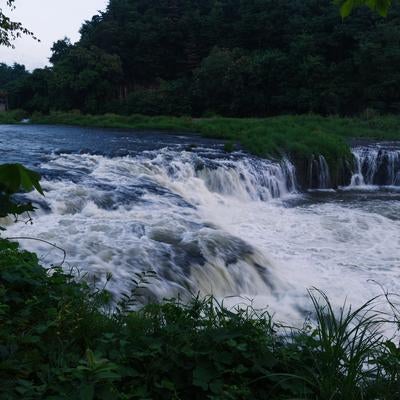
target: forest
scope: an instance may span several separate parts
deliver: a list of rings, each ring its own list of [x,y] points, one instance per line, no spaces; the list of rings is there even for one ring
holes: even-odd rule
[[[254,117],[288,114],[317,113],[323,115],[359,115],[367,110],[377,114],[396,114],[400,109],[400,4],[393,4],[386,18],[365,8],[356,9],[350,18],[342,18],[336,5],[330,0],[280,0],[278,8],[273,0],[111,0],[107,8],[81,26],[81,39],[73,45],[67,37],[58,41],[52,46],[51,66],[29,72],[23,65],[0,65],[0,90],[8,92],[10,109],[23,109],[31,113],[40,112],[79,110],[84,113],[99,114],[105,113],[159,115],[223,116]]]

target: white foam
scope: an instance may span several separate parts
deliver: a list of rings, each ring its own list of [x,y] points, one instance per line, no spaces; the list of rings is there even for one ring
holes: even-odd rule
[[[9,236],[29,235],[54,242],[67,250],[67,263],[105,279],[105,272],[112,272],[113,278],[110,288],[115,295],[128,290],[135,272],[155,269],[161,279],[151,284],[151,295],[159,298],[190,292],[213,293],[219,296],[243,295],[254,299],[257,306],[268,306],[284,320],[302,319],[302,310],[308,310],[307,288],[316,287],[327,292],[334,304],[341,305],[346,296],[351,303],[360,304],[378,293],[380,288],[370,280],[376,280],[389,290],[400,292],[400,222],[377,214],[332,203],[285,207],[281,199],[296,195],[293,166],[288,162],[281,164],[249,158],[208,159],[196,154],[165,149],[157,153],[146,153],[136,157],[107,158],[100,156],[65,154],[53,158],[43,167],[70,173],[69,177],[45,182],[46,200],[52,211],[37,211],[32,226],[17,224],[8,228]],[[45,264],[58,263],[61,255],[43,244],[27,241],[24,245],[40,254]]]

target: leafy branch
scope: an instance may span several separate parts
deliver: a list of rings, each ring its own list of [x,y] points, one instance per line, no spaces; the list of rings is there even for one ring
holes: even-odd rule
[[[41,42],[33,33],[23,26],[21,22],[12,21],[10,17],[5,14],[2,8],[0,8],[0,46],[2,45],[14,48],[12,41],[24,35],[31,36],[35,40]],[[7,0],[6,5],[11,11],[15,9],[15,0]]]

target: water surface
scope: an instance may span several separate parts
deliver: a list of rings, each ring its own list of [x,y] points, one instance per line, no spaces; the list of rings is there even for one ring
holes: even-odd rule
[[[46,196],[29,195],[39,205],[32,225],[10,224],[6,234],[10,236],[30,236],[44,239],[63,247],[67,253],[65,268],[74,267],[102,281],[108,271],[114,276],[108,287],[116,298],[124,291],[130,291],[135,272],[155,270],[159,278],[150,285],[144,296],[151,300],[180,295],[185,298],[197,293],[205,294],[212,293],[219,297],[241,295],[254,300],[255,304],[268,307],[283,319],[302,318],[310,307],[306,290],[313,286],[326,291],[336,305],[346,300],[359,305],[381,291],[377,282],[389,291],[400,292],[400,193],[397,178],[397,147],[391,143],[390,157],[395,161],[388,167],[384,159],[373,175],[369,169],[381,156],[372,145],[354,149],[355,155],[361,157],[352,186],[334,190],[327,190],[329,171],[323,173],[322,190],[301,194],[296,184],[295,168],[288,160],[280,162],[258,159],[242,152],[228,154],[223,151],[223,143],[190,135],[127,131],[27,125],[23,126],[0,126],[0,162],[22,162],[42,172]],[[38,253],[45,267],[59,262],[63,255],[40,242],[22,241],[25,247]],[[386,186],[378,186],[374,179],[382,179],[383,168],[393,167]]]

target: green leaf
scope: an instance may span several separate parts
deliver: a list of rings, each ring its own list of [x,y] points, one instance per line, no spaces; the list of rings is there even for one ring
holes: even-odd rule
[[[93,368],[96,364],[96,359],[94,354],[92,350],[91,349],[87,349],[86,352],[87,366],[88,364],[89,368]]]
[[[12,215],[17,216],[15,215],[20,215],[26,212],[33,211],[35,210],[31,203],[19,204],[13,199],[9,196],[11,195],[6,195],[0,194],[0,218],[6,217],[7,216],[11,214]]]
[[[352,0],[347,0],[341,5],[340,9],[340,13],[343,18],[349,16],[352,11],[354,7],[354,1]]]
[[[4,164],[0,166],[0,188],[5,192],[9,194],[13,194],[18,192],[22,189],[26,191],[30,191],[36,189],[40,194],[44,194],[39,182],[40,180],[40,175],[37,173],[28,169],[20,164]]]

